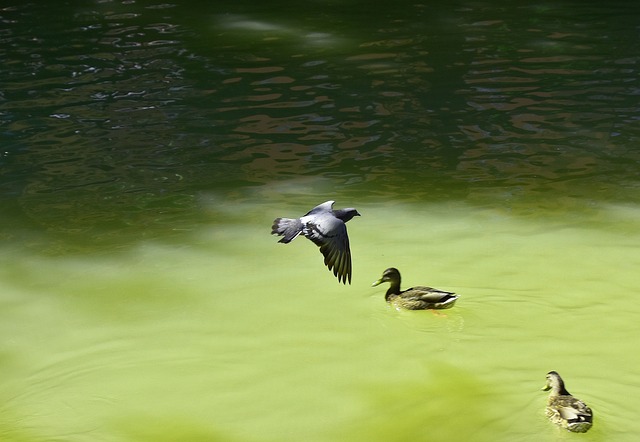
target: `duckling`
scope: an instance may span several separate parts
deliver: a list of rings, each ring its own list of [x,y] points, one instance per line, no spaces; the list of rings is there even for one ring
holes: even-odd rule
[[[459,296],[454,293],[444,291],[428,287],[418,286],[402,291],[400,289],[401,277],[399,271],[395,268],[388,268],[383,273],[381,278],[371,285],[376,286],[384,282],[390,282],[390,286],[386,293],[385,298],[387,302],[396,304],[396,306],[411,310],[436,309],[447,309],[452,307],[455,303]]]
[[[546,386],[541,390],[546,391],[551,390],[548,400],[546,410],[546,415],[550,421],[572,432],[586,432],[591,428],[593,420],[593,415],[592,411],[585,403],[571,395],[566,389],[563,380],[557,372],[551,371],[546,376]]]

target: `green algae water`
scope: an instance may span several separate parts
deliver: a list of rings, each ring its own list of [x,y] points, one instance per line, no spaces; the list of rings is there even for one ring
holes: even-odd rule
[[[301,438],[312,440],[554,440],[563,434],[547,422],[542,414],[547,393],[540,391],[546,372],[554,368],[565,375],[569,389],[593,407],[596,418],[589,440],[631,440],[633,395],[637,379],[635,341],[630,338],[637,329],[635,296],[637,255],[629,245],[639,234],[632,210],[609,207],[582,212],[597,225],[579,227],[562,216],[545,222],[545,226],[496,212],[459,205],[395,206],[400,229],[386,231],[386,209],[363,203],[361,223],[350,222],[354,268],[353,286],[341,286],[322,265],[322,257],[306,239],[283,246],[264,234],[274,208],[242,207],[262,222],[205,228],[191,233],[180,246],[145,241],[126,251],[100,256],[44,257],[14,250],[3,261],[3,433],[12,440],[41,440],[51,434],[73,440],[282,440]],[[389,264],[400,267],[406,284],[428,283],[462,295],[455,308],[442,313],[397,311],[383,302],[384,288],[369,286]]]
[[[101,1],[58,4],[9,2],[0,9],[3,66],[0,76],[0,441],[97,441],[480,441],[635,440],[640,429],[633,412],[639,406],[638,347],[639,188],[638,31],[634,2],[615,1],[601,7],[578,3],[398,3],[373,7],[367,2],[242,3]],[[302,237],[285,246],[269,234],[273,218],[299,216],[325,200],[336,200],[336,207],[356,207],[362,215],[347,223],[353,260],[352,285],[338,284],[315,245]],[[429,285],[461,295],[454,308],[444,311],[398,311],[384,302],[385,286],[370,286],[391,265],[400,269],[404,286]],[[594,427],[586,434],[574,436],[545,420],[545,373],[558,370],[570,391],[594,409]]]

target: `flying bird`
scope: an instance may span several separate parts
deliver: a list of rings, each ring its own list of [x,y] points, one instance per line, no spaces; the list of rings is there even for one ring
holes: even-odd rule
[[[289,243],[301,233],[320,247],[320,251],[324,257],[324,263],[342,283],[351,282],[352,269],[350,247],[345,223],[355,216],[361,216],[355,208],[348,208],[333,210],[334,201],[327,201],[315,207],[302,217],[294,219],[286,218],[278,218],[274,220],[271,233],[283,237],[279,242],[284,243]]]

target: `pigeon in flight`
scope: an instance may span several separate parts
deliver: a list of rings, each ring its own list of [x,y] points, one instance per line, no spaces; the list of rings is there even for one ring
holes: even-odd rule
[[[278,241],[284,243],[289,243],[301,233],[320,247],[320,251],[324,256],[324,263],[342,283],[351,282],[352,266],[348,235],[345,223],[355,216],[361,216],[355,208],[349,208],[333,210],[334,201],[327,201],[312,209],[302,217],[297,219],[281,218],[274,219],[271,233],[284,237]]]

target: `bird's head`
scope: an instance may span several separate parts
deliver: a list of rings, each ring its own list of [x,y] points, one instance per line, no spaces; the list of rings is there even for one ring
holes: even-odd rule
[[[542,390],[545,391],[552,390],[554,394],[562,394],[567,395],[569,394],[564,385],[564,381],[557,372],[551,370],[546,376],[546,383]]]
[[[341,220],[346,223],[354,217],[357,216],[361,216],[358,211],[354,208],[344,208],[346,209],[341,209],[334,211],[334,215]]]
[[[381,278],[372,284],[372,286],[376,286],[379,285],[384,282],[392,282],[392,283],[396,282],[400,283],[400,275],[399,271],[395,268],[387,268],[383,273]]]

